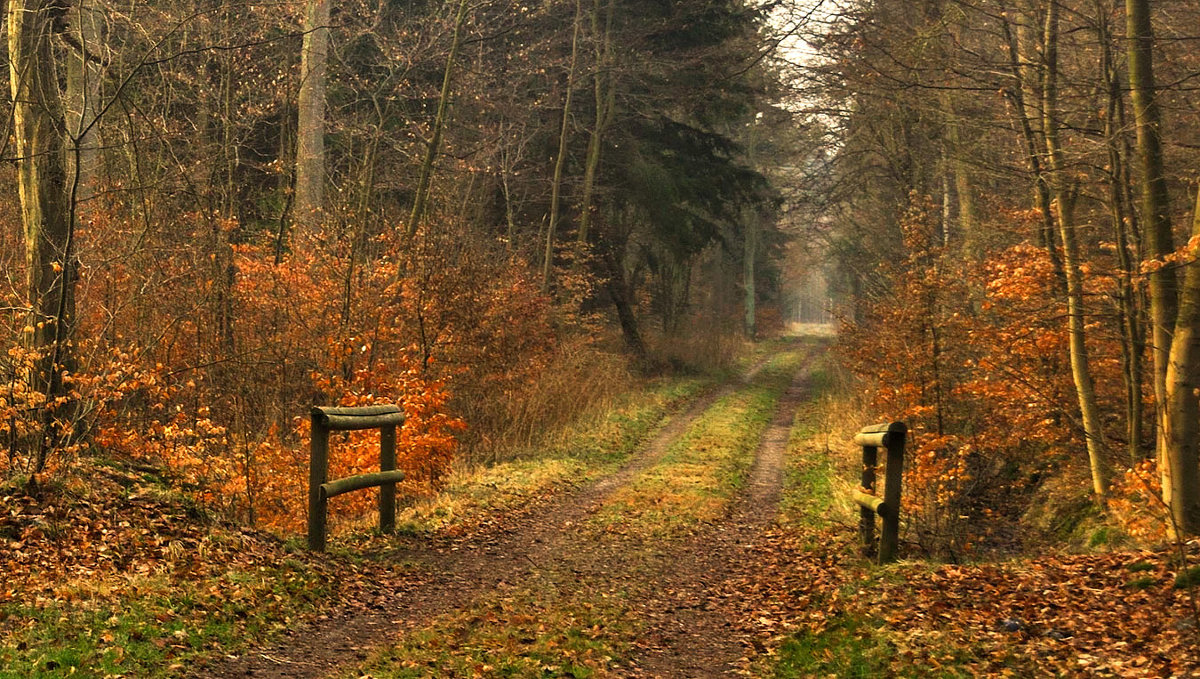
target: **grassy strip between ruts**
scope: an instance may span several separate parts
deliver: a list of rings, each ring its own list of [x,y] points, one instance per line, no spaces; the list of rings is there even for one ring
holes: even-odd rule
[[[587,530],[579,535],[587,545],[561,544],[561,565],[537,571],[518,586],[506,586],[466,610],[443,616],[428,626],[410,634],[398,646],[379,652],[351,677],[585,677],[618,675],[623,658],[645,624],[631,614],[633,598],[641,596],[638,574],[618,565],[643,564],[661,556],[665,540],[722,513],[743,481],[754,450],[776,404],[804,356],[793,351],[774,360],[749,384],[717,402],[682,435],[660,462],[637,477],[632,491],[618,491],[619,499],[603,506],[598,525],[605,530]],[[659,540],[642,544],[624,539],[627,534],[657,536]],[[674,496],[668,507],[659,501],[658,493]],[[631,553],[643,550],[645,559]]]
[[[444,615],[426,627],[412,632],[397,646],[376,652],[364,667],[343,676],[409,679],[420,677],[519,677],[524,678],[609,676],[608,668],[623,655],[637,632],[638,622],[626,616],[622,593],[604,591],[561,574],[544,573],[534,576],[518,587],[502,588],[468,609]]]
[[[745,481],[745,476],[753,460],[753,453],[782,393],[786,390],[807,352],[800,350],[783,353],[776,357],[745,386],[718,401],[671,447],[659,463],[641,473],[628,485],[613,493],[591,521],[603,531],[648,536],[665,536],[687,531],[722,516],[730,500]]]

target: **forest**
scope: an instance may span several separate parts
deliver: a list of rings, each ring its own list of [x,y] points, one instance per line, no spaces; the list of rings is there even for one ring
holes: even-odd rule
[[[0,204],[0,573],[0,676],[242,677],[1187,676],[1200,671],[1200,5],[1187,0],[310,0],[264,4],[191,0],[7,0]],[[377,472],[385,431],[318,431],[316,408],[395,405],[404,413],[395,437],[398,519],[386,524],[378,490],[331,499],[328,553],[312,552],[311,451],[327,439],[330,480]],[[901,504],[878,511],[900,515],[899,562],[873,563],[857,523],[876,519],[853,503],[865,465],[854,432],[881,421],[907,425]]]

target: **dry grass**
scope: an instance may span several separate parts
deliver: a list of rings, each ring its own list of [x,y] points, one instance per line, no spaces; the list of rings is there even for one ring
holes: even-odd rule
[[[584,338],[575,338],[564,343],[552,357],[535,382],[499,397],[503,401],[492,408],[495,414],[473,423],[478,439],[461,456],[471,463],[490,463],[513,459],[533,448],[554,447],[555,442],[571,436],[579,421],[588,414],[611,410],[630,392],[644,385],[634,375],[625,356],[600,350],[593,342]]]

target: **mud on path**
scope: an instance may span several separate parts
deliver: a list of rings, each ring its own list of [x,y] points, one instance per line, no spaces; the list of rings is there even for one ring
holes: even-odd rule
[[[404,566],[376,579],[378,586],[366,603],[324,614],[314,621],[287,631],[284,637],[269,646],[210,661],[192,669],[187,676],[225,678],[240,677],[305,679],[328,676],[366,658],[370,651],[442,613],[467,606],[478,597],[513,582],[546,565],[569,535],[611,492],[629,482],[638,473],[659,461],[678,437],[714,403],[749,382],[773,357],[767,357],[741,377],[696,399],[687,409],[671,417],[667,424],[617,471],[575,490],[562,493],[507,516],[487,534],[464,539],[438,539],[421,544],[414,541],[387,554],[390,561]],[[777,477],[767,485],[779,486]]]

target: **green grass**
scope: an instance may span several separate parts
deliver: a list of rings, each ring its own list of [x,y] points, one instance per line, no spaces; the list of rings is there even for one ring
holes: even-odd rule
[[[592,519],[592,524],[604,531],[663,537],[685,532],[722,515],[731,499],[744,482],[763,431],[769,423],[779,399],[790,382],[802,359],[802,352],[788,352],[772,360],[750,384],[718,400],[673,443],[662,460],[639,474],[626,486],[613,493]]]
[[[827,620],[823,628],[815,632],[803,631],[794,633],[785,640],[778,650],[774,666],[755,675],[783,679],[796,679],[812,677],[837,677],[841,679],[873,679],[877,677],[950,678],[971,676],[967,672],[956,669],[951,665],[961,659],[950,653],[945,659],[948,664],[939,668],[925,667],[897,667],[892,662],[897,653],[896,645],[891,642],[882,620],[859,616],[835,615]]]
[[[866,679],[888,675],[889,659],[895,651],[878,633],[879,622],[861,618],[834,617],[818,632],[798,632],[788,637],[778,650],[777,661],[769,676],[785,679],[819,676]]]
[[[407,636],[400,644],[378,653],[351,675],[395,678],[477,676],[522,678],[620,676],[620,664],[646,623],[637,617],[635,603],[648,595],[637,569],[652,568],[664,544],[660,541],[631,544],[615,534],[632,533],[665,537],[720,515],[743,482],[761,433],[803,356],[792,352],[772,361],[755,380],[716,402],[673,443],[661,460],[614,493],[592,521],[596,541],[561,566],[539,571],[518,586],[496,592],[467,610],[446,615]],[[609,563],[618,553],[624,568],[594,570],[595,563]],[[575,558],[590,566],[580,571],[570,565]]]
[[[1148,576],[1142,576],[1129,581],[1126,585],[1129,589],[1142,590],[1151,588],[1159,584],[1159,580],[1156,578]]]
[[[832,455],[824,448],[820,417],[820,400],[835,386],[830,372],[819,365],[810,376],[810,400],[797,411],[789,439],[784,488],[781,500],[781,515],[784,523],[794,528],[822,528],[828,525],[832,514],[840,510],[843,515],[849,507],[849,502],[835,495],[839,486],[837,480],[838,470]]]
[[[112,583],[92,583],[76,588],[59,588],[51,598],[0,605],[0,677],[123,676],[158,677],[180,670],[189,659],[206,652],[234,653],[252,639],[260,638],[291,623],[299,615],[312,609],[329,590],[324,578],[295,561],[287,560],[274,566],[230,571],[210,580],[188,581],[167,573],[127,577]]]
[[[1200,586],[1200,566],[1194,566],[1178,572],[1175,579],[1174,587],[1178,589],[1185,589]]]

